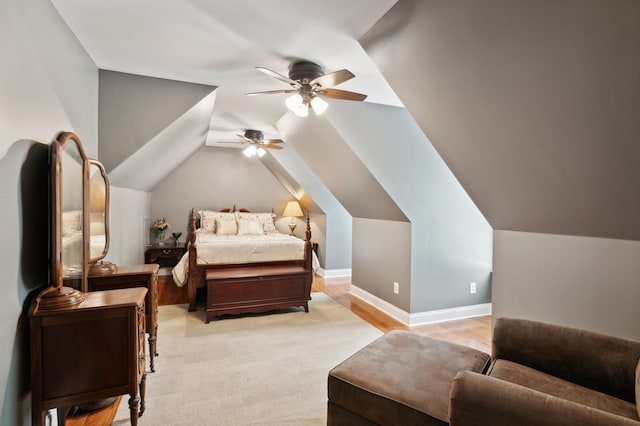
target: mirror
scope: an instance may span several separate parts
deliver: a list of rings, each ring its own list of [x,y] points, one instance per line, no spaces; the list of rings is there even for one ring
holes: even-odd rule
[[[105,170],[102,164],[95,160],[89,160],[89,208],[88,213],[89,267],[89,275],[105,274],[114,272],[117,268],[115,264],[101,260],[107,255],[109,246],[109,181]]]
[[[38,297],[40,309],[44,309],[77,304],[84,300],[84,293],[87,289],[85,230],[86,226],[85,205],[88,176],[88,163],[79,138],[73,133],[63,131],[51,145],[51,263],[51,286],[42,291]]]

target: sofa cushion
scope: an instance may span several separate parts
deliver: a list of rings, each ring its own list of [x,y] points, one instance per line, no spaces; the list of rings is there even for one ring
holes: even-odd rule
[[[453,378],[459,370],[484,371],[489,361],[489,355],[472,348],[404,331],[392,331],[368,345],[329,372],[328,383],[328,397],[331,404],[353,413],[374,424],[435,425],[447,424],[448,418],[449,395]],[[329,424],[342,423],[332,418],[333,411],[329,410]]]
[[[634,378],[637,361],[640,356],[640,341],[626,339],[585,330],[541,322],[503,317],[496,319],[493,331],[492,344],[492,357],[515,362],[580,385],[624,400],[635,404],[635,393]]]
[[[634,404],[588,388],[575,384],[520,364],[505,360],[497,359],[492,364],[488,373],[489,376],[520,385],[548,394],[597,409],[635,420],[639,420],[639,415]]]

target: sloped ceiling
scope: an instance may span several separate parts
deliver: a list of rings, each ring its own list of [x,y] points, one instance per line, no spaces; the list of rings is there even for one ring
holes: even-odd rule
[[[498,229],[640,240],[640,166],[640,119],[640,79],[637,72],[640,67],[640,3],[633,0],[560,0],[551,2],[496,0],[469,1],[400,0],[360,41],[423,130],[493,227]]]
[[[277,128],[308,166],[322,181],[349,213],[354,217],[400,221],[409,221],[376,179],[335,130],[326,117],[322,116],[310,116],[302,120],[291,112],[277,122]]]
[[[195,0],[181,1],[165,0],[143,1],[115,0],[51,0],[59,13],[99,68],[109,70],[219,87],[216,104],[211,121],[213,130],[230,130],[229,123],[242,123],[243,127],[259,129],[273,125],[286,111],[283,95],[248,97],[244,93],[268,90],[285,89],[289,86],[256,70],[256,66],[266,67],[282,74],[287,74],[290,63],[298,58],[316,61],[328,72],[348,68],[358,77],[343,84],[340,88],[368,94],[370,102],[400,105],[400,101],[357,41],[397,0],[326,0],[322,2],[307,0],[273,0],[267,1],[243,0]]]
[[[202,106],[198,108],[192,108],[214,91],[217,87],[102,70],[99,74],[99,158],[108,173],[154,138],[155,138],[182,116],[188,113],[190,122],[200,129],[200,146],[204,142],[210,123],[214,97],[209,98],[211,102],[208,109]],[[179,137],[173,142],[184,143]]]

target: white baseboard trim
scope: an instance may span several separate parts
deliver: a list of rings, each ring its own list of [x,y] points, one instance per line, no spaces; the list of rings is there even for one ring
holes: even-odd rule
[[[350,286],[350,294],[351,294],[361,299],[365,302],[375,307],[384,313],[392,317],[406,325],[409,325],[409,314],[405,311],[378,297],[352,284]]]
[[[349,284],[351,281],[351,269],[338,269],[326,270],[322,268],[317,268],[316,272],[320,277],[324,278],[324,285],[339,284]]]
[[[350,293],[406,325],[410,327],[414,326],[476,317],[481,316],[491,315],[492,309],[492,304],[490,303],[471,305],[445,309],[415,313],[411,314],[368,292],[352,284],[350,286]]]

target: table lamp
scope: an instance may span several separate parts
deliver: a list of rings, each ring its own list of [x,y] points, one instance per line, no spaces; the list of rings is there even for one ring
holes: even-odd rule
[[[282,215],[284,217],[291,217],[291,221],[289,225],[292,237],[294,235],[294,231],[296,227],[295,217],[300,217],[304,216],[303,212],[298,201],[289,201],[286,205]]]

